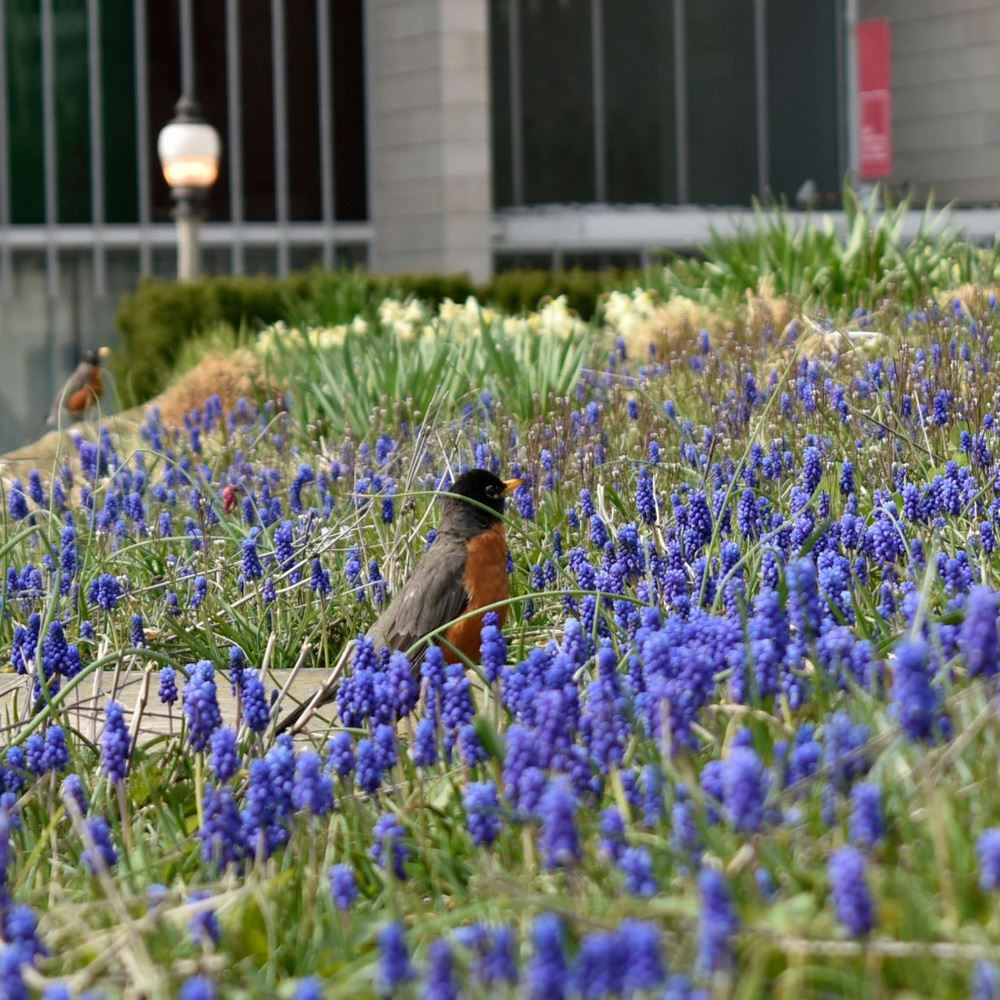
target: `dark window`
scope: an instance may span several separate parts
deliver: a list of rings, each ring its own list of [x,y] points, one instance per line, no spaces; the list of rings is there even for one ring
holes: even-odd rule
[[[525,201],[529,203],[590,202],[595,198],[591,27],[589,0],[515,0],[520,3],[522,103],[524,142]]]
[[[673,5],[669,0],[605,0],[603,7],[607,188],[608,202],[668,203],[676,201],[675,110]]]
[[[309,245],[290,246],[290,270],[299,272],[322,266],[323,247]]]
[[[335,268],[349,270],[366,268],[368,261],[368,244],[337,244],[336,252]]]
[[[747,205],[758,190],[756,124],[753,5],[749,0],[696,0],[685,4],[688,142],[688,198],[691,203]]]
[[[623,270],[627,269],[636,270],[640,265],[640,258],[637,253],[604,251],[591,253],[568,253],[563,256],[561,264],[564,271],[582,270],[587,271],[608,271],[614,269]]]
[[[509,207],[513,202],[511,132],[510,16],[512,0],[494,0],[490,4],[490,52],[493,203],[496,208]]]
[[[227,155],[230,145],[227,105],[226,36],[225,0],[196,0],[193,6],[195,73],[194,90],[202,115],[220,134],[222,153],[217,180],[208,193],[207,216],[212,221],[228,221],[230,217],[230,188]],[[156,168],[159,173],[158,160]]]
[[[553,270],[553,258],[551,253],[537,253],[533,254],[525,253],[507,253],[495,255],[494,264],[496,273],[503,273],[520,270],[542,270],[549,271]]]
[[[363,0],[336,0],[331,3],[332,69],[334,100],[334,120],[333,131],[335,174],[335,214],[338,220],[354,221],[367,219],[365,100],[364,77],[364,56],[362,8]]]
[[[313,221],[321,219],[319,115],[318,102],[318,53],[315,4],[304,2],[285,3],[286,69],[289,202],[290,219]],[[335,9],[330,13],[336,17]]]
[[[9,150],[0,150],[0,154],[8,157],[10,184],[9,202],[12,222],[16,224],[43,223],[45,218],[44,189],[44,155],[42,121],[42,92],[40,18],[37,0],[7,0],[6,41]]]
[[[271,26],[269,0],[241,0],[240,8],[243,156],[245,219],[252,221],[273,221],[275,217],[275,174],[274,167]]]
[[[112,248],[107,251],[106,258],[106,275],[109,295],[113,298],[134,290],[139,276],[140,268],[139,253],[132,249]]]
[[[770,188],[776,197],[786,197],[791,204],[802,184],[809,178],[815,183],[819,197],[826,205],[839,201],[840,163],[837,42],[840,26],[836,0],[818,0],[806,5],[797,0],[767,0],[767,61]]]
[[[105,0],[100,6],[101,24],[101,69],[105,191],[105,217],[108,222],[118,223],[136,222],[138,217],[133,12],[132,0]]]
[[[272,245],[265,246],[246,246],[245,251],[245,270],[248,275],[257,275],[264,274],[273,275],[277,273],[277,257],[276,248]]]
[[[162,173],[156,153],[157,140],[160,130],[173,118],[175,105],[180,95],[181,84],[180,71],[180,45],[178,0],[158,0],[146,5],[146,38],[148,98],[147,105],[149,115],[147,137],[150,159],[152,216],[154,221],[169,221],[172,204],[170,192]]]
[[[57,218],[62,223],[82,223],[91,221],[91,200],[87,15],[85,0],[56,0],[53,4],[53,45],[58,205]]]

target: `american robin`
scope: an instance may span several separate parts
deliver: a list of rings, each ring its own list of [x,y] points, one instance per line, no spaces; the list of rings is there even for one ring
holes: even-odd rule
[[[88,411],[97,405],[103,395],[103,379],[100,365],[102,360],[109,352],[108,347],[102,347],[98,350],[91,350],[84,353],[79,364],[71,374],[53,402],[46,424],[49,429],[59,426],[60,422],[69,423],[82,419]]]
[[[422,638],[464,614],[506,599],[509,594],[507,571],[507,544],[502,519],[506,496],[521,484],[521,479],[501,480],[486,470],[476,469],[460,475],[444,496],[442,516],[435,539],[402,588],[366,634],[377,648],[386,647],[395,650],[406,650]],[[448,663],[478,657],[483,615],[474,615],[457,622],[442,635],[441,649]],[[279,732],[294,727],[308,707],[315,709],[334,699],[339,678],[333,677],[308,703],[293,710],[277,727]],[[506,607],[496,609],[502,626]]]

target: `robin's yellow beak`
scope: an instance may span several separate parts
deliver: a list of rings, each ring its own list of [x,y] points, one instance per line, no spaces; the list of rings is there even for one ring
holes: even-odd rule
[[[103,346],[98,349],[98,356],[103,359],[109,356],[112,351],[107,346]]]
[[[520,479],[512,479],[504,481],[504,495],[506,496],[512,494],[519,486],[523,484],[524,480]]]

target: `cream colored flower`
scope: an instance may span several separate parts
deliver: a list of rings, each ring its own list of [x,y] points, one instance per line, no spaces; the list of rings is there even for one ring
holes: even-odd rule
[[[441,321],[445,323],[452,323],[456,321],[461,314],[462,308],[456,303],[449,298],[445,298],[438,308],[438,315]]]
[[[412,342],[416,337],[416,328],[414,324],[407,320],[403,319],[396,322],[393,327],[393,332],[397,339],[403,342]]]
[[[343,347],[346,339],[347,331],[346,325],[340,325],[324,328],[318,331],[318,337],[317,346],[322,350],[330,350]]]
[[[402,309],[400,303],[396,300],[387,298],[382,301],[378,308],[378,315],[380,323],[387,328],[391,327],[402,317]]]

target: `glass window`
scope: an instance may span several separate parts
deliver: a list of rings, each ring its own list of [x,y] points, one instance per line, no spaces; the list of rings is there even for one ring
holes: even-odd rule
[[[364,55],[362,24],[362,0],[335,0],[331,5],[332,65],[334,104],[335,216],[349,222],[367,219],[367,200]]]
[[[512,0],[493,0],[490,4],[490,41],[491,115],[493,165],[493,204],[497,209],[513,205],[510,83],[510,17]]]
[[[810,179],[815,183],[820,200],[827,205],[839,203],[841,178],[837,39],[841,28],[837,0],[817,0],[805,6],[798,0],[767,0],[767,60],[769,151],[769,186],[776,197],[785,196],[793,206],[795,196],[803,183]]]
[[[109,248],[106,253],[106,278],[109,297],[116,300],[120,295],[134,290],[138,282],[140,265],[139,255],[136,250],[124,248]]]
[[[151,275],[155,278],[163,280],[175,280],[177,276],[177,251],[175,247],[157,246],[152,248],[151,261]]]
[[[212,276],[226,276],[232,274],[232,254],[231,247],[227,245],[217,245],[215,246],[202,246],[201,251],[200,271],[203,275]]]
[[[135,98],[135,85],[132,0],[103,0],[100,6],[101,28],[101,65],[104,175],[105,179],[105,218],[109,223],[134,223],[138,218]]]
[[[194,50],[195,64],[195,95],[204,118],[218,131],[221,141],[222,154],[218,179],[208,192],[207,217],[213,221],[227,221],[231,218],[230,191],[227,152],[230,148],[226,63],[226,33],[225,0],[198,0],[193,5]],[[175,51],[175,60],[180,58],[180,48]],[[155,47],[155,42],[151,37],[150,48]],[[156,171],[161,173],[157,160]],[[158,123],[161,129],[166,121]],[[152,5],[159,1],[152,0]]]
[[[157,157],[156,148],[159,131],[174,115],[174,107],[180,95],[180,56],[179,13],[177,0],[158,0],[146,5],[146,47],[147,58],[148,120],[147,141],[150,158],[152,216],[154,221],[169,221],[173,203]],[[160,272],[154,265],[154,273],[160,277]]]
[[[757,163],[753,3],[749,0],[690,0],[685,5],[688,150],[688,200],[693,203],[731,205],[748,204],[758,190]]]
[[[156,148],[159,132],[174,116],[182,85],[180,73],[181,47],[178,0],[147,0],[147,58],[150,168],[152,175],[152,204],[154,221],[169,221],[174,204],[159,163]],[[219,133],[222,144],[222,160],[218,179],[208,193],[207,214],[210,219],[223,222],[229,218],[229,181],[225,158],[229,140],[228,131],[225,56],[225,0],[203,0],[194,7],[193,17],[195,74],[194,84],[195,96],[203,116]]]
[[[247,275],[277,275],[277,250],[274,244],[265,246],[257,245],[245,247],[245,271]]]
[[[590,271],[600,271],[636,269],[640,266],[639,254],[619,251],[596,251],[591,253],[566,253],[562,260],[562,270],[567,271],[579,270]]]
[[[553,270],[553,261],[552,252],[547,253],[505,253],[497,254],[494,259],[494,266],[497,274],[520,270]]]
[[[317,245],[292,245],[290,249],[290,269],[294,272],[308,271],[313,268],[322,266],[323,248]]]
[[[335,258],[335,268],[344,270],[365,269],[368,263],[369,255],[369,248],[367,244],[344,244],[336,246]]]
[[[605,0],[603,8],[607,186],[607,201],[625,203],[670,203],[676,201],[675,108],[673,5],[669,0]]]
[[[54,97],[55,101],[58,204],[57,219],[63,223],[83,223],[91,221],[91,199],[87,14],[85,0],[53,0]]]
[[[273,139],[272,59],[271,55],[270,0],[243,0],[240,4],[240,26],[243,133],[243,159],[245,218],[250,221],[272,221],[275,217],[275,181]],[[253,273],[248,256],[247,273]]]
[[[515,0],[520,3],[521,62],[525,200],[530,204],[561,202],[592,202],[595,198],[595,185],[590,0]]]
[[[312,221],[321,219],[319,115],[318,92],[318,55],[315,3],[285,2],[286,74],[289,199],[290,219]],[[331,6],[331,16],[336,17],[335,4]]]
[[[0,154],[8,156],[10,183],[9,201],[12,222],[16,224],[42,223],[45,219],[44,188],[44,155],[42,123],[42,95],[40,17],[37,0],[7,0],[6,42],[9,150],[2,150]]]

